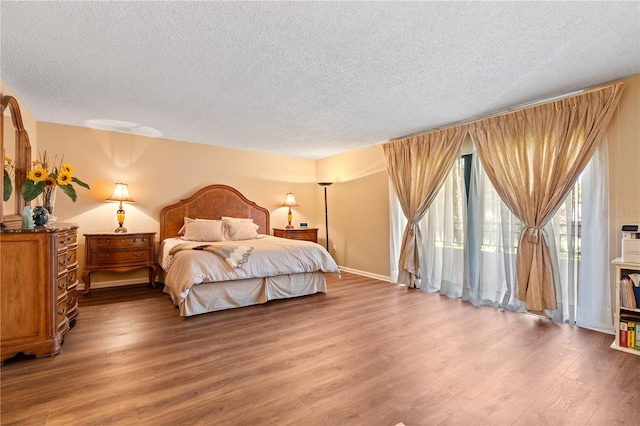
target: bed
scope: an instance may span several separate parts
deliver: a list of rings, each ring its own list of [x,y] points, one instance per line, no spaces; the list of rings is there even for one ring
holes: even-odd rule
[[[164,280],[164,290],[179,309],[180,315],[185,317],[227,309],[260,304],[276,299],[282,299],[327,292],[325,273],[340,273],[338,267],[324,247],[313,242],[292,240],[270,236],[270,216],[268,210],[250,201],[234,188],[218,184],[204,187],[188,198],[163,208],[160,213],[160,246],[158,262],[163,272]]]

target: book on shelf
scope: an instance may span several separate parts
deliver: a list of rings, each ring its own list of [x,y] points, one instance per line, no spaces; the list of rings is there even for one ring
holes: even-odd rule
[[[620,293],[620,306],[626,308],[636,309],[638,307],[634,280],[629,276],[624,276],[620,281],[619,285]],[[638,293],[640,293],[640,287],[638,287]]]
[[[640,337],[638,332],[640,328],[640,313],[630,312],[625,312],[620,316],[619,327],[619,346],[633,349],[640,350]]]

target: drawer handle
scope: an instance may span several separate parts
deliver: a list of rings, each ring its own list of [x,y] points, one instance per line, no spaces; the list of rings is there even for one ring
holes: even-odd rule
[[[66,281],[65,280],[65,284],[58,284],[58,289],[62,289],[61,290],[65,288]]]
[[[65,268],[66,264],[66,261],[65,261],[60,262],[59,260],[58,264],[59,268]]]
[[[141,253],[133,253],[135,257],[141,257],[144,255]]]
[[[58,310],[58,315],[66,315],[67,313],[67,306],[65,306],[62,311]]]

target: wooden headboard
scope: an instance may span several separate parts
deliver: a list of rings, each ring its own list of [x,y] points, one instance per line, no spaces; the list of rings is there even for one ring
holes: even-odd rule
[[[259,206],[242,195],[238,190],[225,185],[215,184],[203,188],[188,198],[163,208],[160,213],[160,241],[169,238],[178,236],[178,232],[184,223],[184,217],[204,219],[219,219],[224,216],[243,218],[252,218],[255,224],[259,226],[258,233],[270,234],[270,212],[265,208]]]

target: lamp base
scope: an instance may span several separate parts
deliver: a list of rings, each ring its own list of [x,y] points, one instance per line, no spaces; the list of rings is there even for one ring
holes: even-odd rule
[[[286,226],[285,229],[293,229],[294,227],[294,226],[290,224]]]
[[[120,226],[116,228],[114,232],[117,233],[126,233],[128,232],[127,229],[122,226]]]

